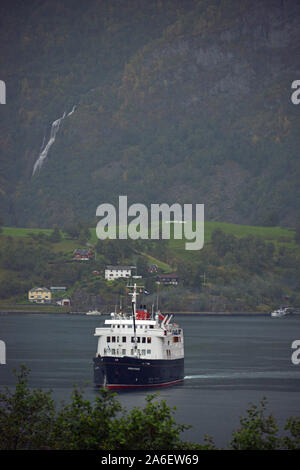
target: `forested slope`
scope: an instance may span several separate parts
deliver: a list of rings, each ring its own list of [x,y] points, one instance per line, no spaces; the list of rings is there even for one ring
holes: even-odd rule
[[[225,0],[150,0],[95,0],[64,2],[56,0],[4,1],[0,5],[1,78],[7,85],[7,104],[0,107],[0,200],[2,216],[6,225],[51,227],[56,223],[62,226],[79,219],[93,224],[97,205],[103,202],[116,202],[119,194],[127,194],[130,202],[205,203],[205,219],[260,225],[283,224],[293,226],[299,210],[299,108],[291,102],[291,82],[299,78],[299,2],[287,0],[266,0],[262,2]],[[65,114],[41,168],[33,174],[34,165],[49,140],[52,123]]]

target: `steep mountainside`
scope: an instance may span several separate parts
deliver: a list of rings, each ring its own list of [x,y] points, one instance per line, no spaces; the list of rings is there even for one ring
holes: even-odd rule
[[[119,194],[127,194],[130,202],[205,203],[206,219],[253,224],[293,224],[300,206],[299,173],[299,107],[291,102],[291,83],[300,77],[299,50],[300,2],[295,0],[268,0],[257,2],[246,0],[120,0],[97,0],[62,2],[55,0],[1,1],[0,11],[1,77],[7,85],[7,105],[1,105],[0,201],[3,220],[9,225],[50,227],[55,223],[64,225],[77,219],[94,221],[96,207],[102,202],[116,202]]]

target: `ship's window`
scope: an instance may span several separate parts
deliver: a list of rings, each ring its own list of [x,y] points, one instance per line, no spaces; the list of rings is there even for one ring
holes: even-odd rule
[[[115,355],[115,349],[111,349],[112,356],[113,355]]]
[[[146,338],[144,336],[142,339],[142,343],[146,343]]]
[[[151,350],[148,349],[147,352],[147,354],[151,354]]]
[[[117,337],[117,341],[119,344],[120,340],[119,336],[117,336]]]
[[[137,343],[140,343],[140,337],[137,337],[136,340]],[[135,341],[134,337],[131,337],[131,342],[134,343]]]
[[[128,325],[128,328],[132,328],[132,325]]]
[[[123,341],[121,342],[126,343],[126,336],[124,337],[123,335],[122,340]]]
[[[109,343],[111,339],[109,335],[107,338],[107,343]]]
[[[149,325],[151,326],[149,327],[153,329],[154,327],[154,325]]]
[[[145,355],[146,354],[146,350],[144,348],[141,352],[142,355]]]
[[[115,336],[112,336],[112,342],[115,342],[116,340]]]
[[[133,355],[134,354],[134,350],[132,348],[130,354]]]
[[[151,337],[148,337],[147,339],[147,343],[151,343]]]
[[[122,349],[122,355],[126,355],[126,349]]]

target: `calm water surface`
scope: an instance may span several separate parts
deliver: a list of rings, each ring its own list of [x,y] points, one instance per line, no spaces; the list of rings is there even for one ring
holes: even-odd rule
[[[291,361],[291,343],[296,339],[300,339],[300,316],[291,316],[277,319],[265,316],[190,316],[176,315],[176,322],[184,328],[185,344],[185,379],[183,384],[159,390],[160,397],[166,400],[169,406],[176,406],[176,421],[194,426],[184,434],[186,439],[202,442],[205,434],[211,435],[218,446],[226,446],[234,429],[239,426],[239,417],[244,414],[250,402],[257,403],[266,395],[268,402],[268,408],[278,419],[281,426],[288,416],[300,416],[300,365],[293,365]],[[72,391],[73,384],[86,385],[86,397],[92,399],[98,394],[93,385],[92,358],[96,351],[97,339],[93,335],[95,327],[100,326],[106,317],[91,317],[82,315],[54,314],[10,314],[0,316],[0,339],[5,341],[7,350],[7,365],[0,365],[0,386],[5,385],[12,387],[15,382],[12,370],[24,362],[31,370],[30,383],[32,387],[41,387],[46,390],[52,389],[54,398],[59,402],[63,399],[68,399]],[[131,391],[118,394],[121,403],[129,409],[136,405],[144,406],[146,391]]]

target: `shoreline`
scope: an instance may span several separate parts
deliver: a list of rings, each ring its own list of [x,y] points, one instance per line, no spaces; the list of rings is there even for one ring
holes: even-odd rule
[[[189,312],[164,312],[165,315],[173,314],[174,316],[179,315],[204,316],[270,316],[270,312],[255,312],[251,311],[243,312],[217,312],[199,311],[201,312],[194,311]],[[72,315],[86,315],[86,311],[80,312],[76,312],[68,311],[70,312],[62,311],[46,311],[38,310],[40,311],[15,309],[14,310],[4,309],[0,309],[0,315],[19,314],[34,314],[41,315],[48,314],[59,315],[63,314]],[[109,313],[102,313],[99,315],[93,315],[98,317],[104,316],[106,317],[110,315]],[[289,315],[290,316],[296,315],[300,315],[300,313],[296,312]]]

